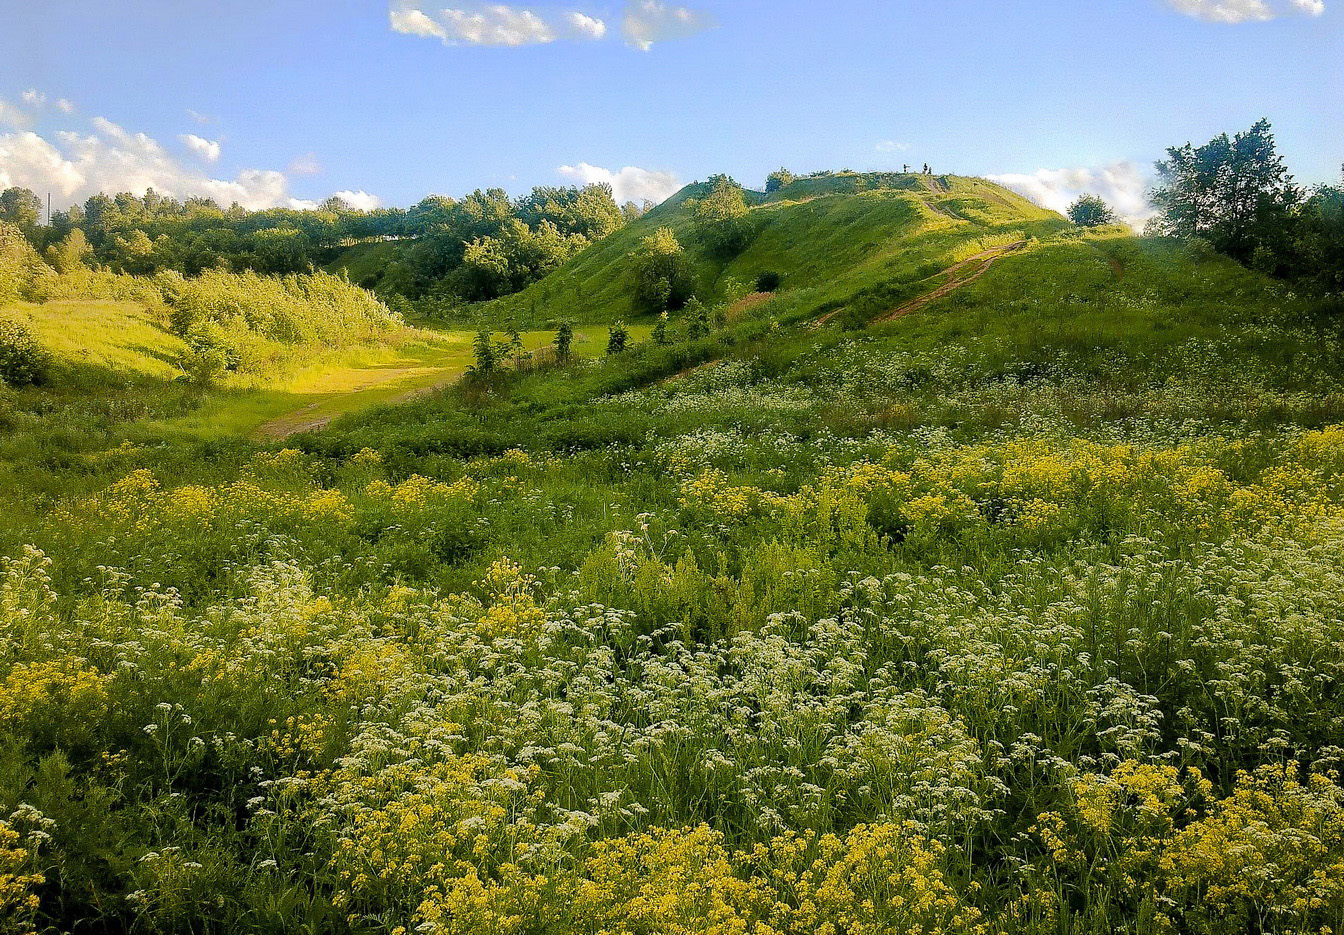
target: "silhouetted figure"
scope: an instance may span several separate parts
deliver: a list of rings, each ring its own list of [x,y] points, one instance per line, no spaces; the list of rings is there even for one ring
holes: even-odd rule
[[[926,163],[923,167],[923,173],[926,175],[932,175],[930,166]]]
[[[909,168],[910,168],[908,164],[904,164],[903,167],[903,173],[905,174],[909,174]]]

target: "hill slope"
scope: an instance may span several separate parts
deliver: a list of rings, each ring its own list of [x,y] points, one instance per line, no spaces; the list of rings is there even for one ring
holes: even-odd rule
[[[687,203],[708,192],[703,183],[689,186],[644,217],[584,251],[554,273],[520,293],[489,304],[486,317],[514,318],[533,323],[559,318],[602,322],[636,316],[631,300],[632,258],[642,239],[663,226],[673,230],[695,264],[698,295],[711,302],[721,295],[729,277],[749,283],[766,270],[783,274],[788,308],[801,311],[843,306],[872,289],[892,290],[911,285],[989,246],[1020,239],[1045,237],[1068,227],[1067,221],[1014,193],[980,178],[871,174],[802,179],[774,194],[748,193],[755,238],[741,254],[727,264],[711,258],[696,234]]]

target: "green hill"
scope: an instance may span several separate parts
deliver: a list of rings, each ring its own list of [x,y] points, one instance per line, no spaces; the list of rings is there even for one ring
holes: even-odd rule
[[[704,184],[691,185],[636,222],[592,246],[551,275],[518,294],[487,305],[486,318],[515,318],[535,323],[564,317],[582,321],[607,321],[637,316],[631,300],[632,258],[642,239],[662,227],[673,229],[694,263],[698,295],[710,302],[722,296],[729,278],[752,284],[762,272],[778,272],[784,277],[780,303],[798,315],[844,305],[873,290],[900,291],[985,248],[1015,240],[1046,237],[1070,226],[1061,217],[1008,190],[981,179],[890,174],[846,175],[802,179],[773,194],[747,193],[754,239],[741,254],[727,264],[711,257],[696,234],[687,203],[709,191]]]

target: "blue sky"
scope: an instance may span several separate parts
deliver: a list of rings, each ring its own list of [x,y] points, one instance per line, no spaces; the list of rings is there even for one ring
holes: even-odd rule
[[[54,191],[57,201],[79,199],[95,188],[156,186],[178,196],[208,193],[258,206],[344,193],[369,203],[410,204],[429,192],[453,194],[495,185],[519,193],[536,184],[614,178],[621,195],[659,197],[680,183],[723,171],[756,185],[770,169],[881,168],[928,162],[938,171],[996,175],[1046,200],[1094,188],[1135,214],[1145,175],[1165,146],[1246,127],[1269,116],[1291,167],[1307,183],[1336,179],[1344,153],[1344,0],[680,0],[687,6],[655,0],[470,4],[457,0],[158,0],[0,0],[0,182]]]

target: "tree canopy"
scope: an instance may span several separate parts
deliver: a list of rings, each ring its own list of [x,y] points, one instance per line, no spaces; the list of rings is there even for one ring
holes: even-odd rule
[[[1096,195],[1086,194],[1075,201],[1068,209],[1068,215],[1071,221],[1081,227],[1097,227],[1115,223],[1117,219],[1115,213],[1103,199]]]
[[[1259,252],[1270,255],[1283,252],[1294,207],[1300,202],[1300,193],[1278,152],[1269,121],[1261,120],[1249,130],[1230,137],[1224,133],[1199,148],[1190,143],[1168,149],[1168,158],[1157,163],[1158,182],[1150,197],[1160,213],[1152,227],[1157,233],[1186,238],[1204,238],[1218,251],[1248,264]]]

